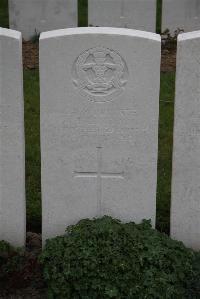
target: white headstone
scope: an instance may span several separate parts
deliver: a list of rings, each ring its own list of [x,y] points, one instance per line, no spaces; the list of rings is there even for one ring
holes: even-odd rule
[[[174,143],[173,170],[172,200],[171,213],[171,236],[176,239],[184,242],[186,246],[196,249],[200,249],[200,105],[199,101],[200,97],[200,86],[199,82],[200,70],[199,66],[200,60],[200,31],[196,32],[179,35],[178,42],[177,80],[176,89],[175,114]]]
[[[174,35],[174,33],[178,28],[184,30],[184,32],[194,31],[195,30],[199,30],[200,28],[200,1],[198,0],[163,0],[163,2],[162,7],[163,5],[162,14],[162,32],[169,28],[171,35]]]
[[[156,34],[125,29],[105,28],[80,28],[61,30],[42,34],[40,42],[41,112],[42,187],[43,215],[43,240],[65,232],[66,226],[74,224],[81,219],[106,215],[110,215],[123,221],[130,221],[141,222],[142,219],[151,219],[154,227],[155,222],[156,204],[157,158],[159,98],[160,55],[160,37]]]
[[[88,0],[88,22],[89,26],[117,27],[125,28],[129,28],[146,31],[155,32],[156,28],[156,0]]]
[[[24,134],[23,107],[23,94],[22,71],[22,47],[21,34],[18,32],[6,29],[0,28],[0,121],[1,125],[0,134],[0,240],[5,240],[16,246],[23,246],[25,243],[25,231],[26,227],[25,222],[25,217],[26,213],[25,208],[25,185]]]
[[[9,0],[9,18],[10,28],[21,31],[22,35],[25,40],[29,40],[39,33],[46,31],[71,27],[77,27],[78,23],[78,13],[77,0]]]

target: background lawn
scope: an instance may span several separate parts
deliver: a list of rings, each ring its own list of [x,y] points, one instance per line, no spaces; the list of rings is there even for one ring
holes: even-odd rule
[[[27,222],[28,230],[36,231],[40,231],[41,227],[41,197],[40,174],[40,143],[39,138],[40,134],[39,125],[39,77],[38,70],[29,71],[25,70],[24,75],[25,112],[25,116],[26,152],[26,184],[27,206]],[[170,199],[171,195],[171,167],[172,145],[173,118],[174,110],[174,93],[175,73],[163,73],[161,76],[160,112],[159,145],[158,172],[157,205],[157,228],[162,231],[169,232]],[[87,0],[79,0],[79,25],[83,26],[87,24]],[[0,26],[4,27],[8,26],[7,0],[0,0]],[[157,28],[158,32],[160,31],[161,13],[160,14],[161,0],[158,0]]]
[[[9,24],[8,17],[8,0],[0,0],[0,26],[3,27],[8,28]]]
[[[158,174],[157,197],[157,227],[160,231],[169,232],[170,210],[171,186],[172,159],[173,130],[174,106],[175,79],[175,72],[161,74],[160,103],[159,138],[159,144],[158,167]]]
[[[40,231],[41,225],[41,190],[40,177],[41,179],[40,170],[40,124],[39,119],[40,115],[39,104],[39,72],[34,70],[35,71],[29,71],[25,70],[24,73],[24,86],[25,108],[25,124],[26,146],[26,187],[27,209],[27,229],[33,231]]]
[[[161,29],[162,15],[162,0],[157,0],[157,18],[156,27],[156,31],[157,33],[161,33]]]

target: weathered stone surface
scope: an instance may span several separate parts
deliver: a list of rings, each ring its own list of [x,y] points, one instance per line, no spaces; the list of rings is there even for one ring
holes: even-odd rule
[[[173,35],[174,33],[178,28],[183,30],[186,32],[192,31],[200,29],[200,1],[198,0],[163,0],[162,19],[162,31],[169,29],[171,34]]]
[[[21,31],[24,39],[28,40],[34,37],[35,35],[45,31],[70,27],[77,27],[78,21],[78,15],[77,0],[9,0],[9,18],[10,28]]]
[[[175,113],[174,144],[173,169],[172,201],[171,212],[171,236],[176,239],[184,242],[186,246],[192,247],[195,249],[200,249],[200,153],[200,110],[199,95],[200,91],[199,86],[199,72],[200,50],[200,32],[180,34],[178,41],[177,81],[176,90]]]
[[[148,31],[155,32],[156,28],[156,0],[88,0],[88,25],[93,26],[114,27],[129,28]]]
[[[101,28],[78,28],[45,33],[41,35],[40,44],[41,112],[42,187],[43,217],[43,240],[63,233],[67,225],[74,224],[82,218],[90,218],[105,215],[110,215],[125,221],[133,220],[138,223],[143,219],[151,219],[155,225],[156,201],[157,159],[159,96],[160,57],[160,36],[155,34],[127,29]]]
[[[21,33],[14,31],[0,28],[0,121],[1,125],[0,134],[0,240],[5,240],[16,246],[23,246],[25,243],[25,212],[25,186],[24,139],[23,105],[22,62],[22,48]]]

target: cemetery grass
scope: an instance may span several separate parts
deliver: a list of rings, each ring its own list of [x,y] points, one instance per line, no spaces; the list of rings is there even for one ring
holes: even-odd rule
[[[156,23],[156,32],[160,34],[161,32],[162,15],[162,0],[157,0],[157,11],[156,20],[157,18]]]
[[[78,20],[79,18],[78,23],[79,27],[84,27],[88,26],[88,21],[87,23],[88,15],[88,0],[78,0]]]
[[[170,222],[170,212],[171,190],[171,184],[172,162],[173,131],[174,111],[174,104],[175,82],[175,72],[169,72],[167,73],[161,73],[160,101],[159,126],[159,141],[158,164],[158,173],[157,196],[157,229],[162,232],[169,233]]]
[[[25,127],[26,149],[26,185],[27,207],[27,229],[38,232],[41,227],[41,186],[40,181],[41,177],[40,173],[41,171],[40,162],[40,135],[39,112],[39,74],[38,70],[24,70],[24,86],[25,108]]]
[[[8,0],[0,0],[0,27],[3,27],[8,28],[9,21],[8,20]]]

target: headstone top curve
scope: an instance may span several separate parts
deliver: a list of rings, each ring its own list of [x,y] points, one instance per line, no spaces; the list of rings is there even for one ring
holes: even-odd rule
[[[200,30],[196,30],[198,31],[187,32],[189,33],[183,33],[179,34],[178,38],[178,42],[189,40],[194,39],[200,38]]]
[[[95,34],[105,34],[111,35],[109,34],[116,35],[129,36],[143,38],[153,40],[160,42],[161,38],[159,34],[144,31],[129,29],[120,28],[104,27],[81,27],[77,28],[70,28],[57,30],[49,31],[41,33],[40,38],[40,40],[48,39],[51,38],[62,37],[70,35]]]
[[[16,39],[20,40],[21,38],[21,32],[14,30],[0,27],[0,36],[6,36]]]

